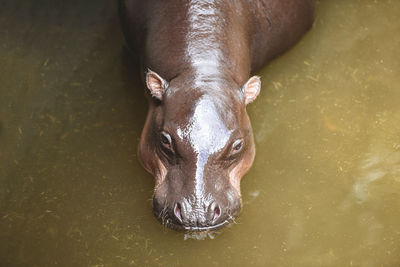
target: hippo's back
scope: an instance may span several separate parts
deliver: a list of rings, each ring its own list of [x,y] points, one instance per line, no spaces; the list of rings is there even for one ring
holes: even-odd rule
[[[252,41],[251,49],[252,55],[252,72],[256,71],[263,66],[266,62],[282,53],[295,44],[312,25],[314,20],[314,4],[312,0],[247,0],[248,7],[250,11],[252,19],[251,35]]]
[[[314,5],[312,0],[238,0],[239,2],[234,6],[241,6],[237,10],[239,16],[246,16],[245,21],[246,27],[242,28],[250,40],[251,64],[251,72],[254,72],[261,68],[266,62],[287,50],[298,41],[301,37],[312,25],[314,18]],[[179,40],[174,40],[179,31],[184,31],[185,24],[180,25],[180,21],[185,20],[190,4],[199,0],[149,0],[145,1],[137,0],[120,0],[120,6],[121,22],[125,35],[128,46],[138,54],[142,56],[146,55],[146,50],[147,34],[152,25],[156,24],[171,28],[169,35],[170,39],[166,42],[165,38],[157,46],[162,46],[162,43],[168,43],[166,48],[179,52]],[[214,2],[224,2],[217,0]]]

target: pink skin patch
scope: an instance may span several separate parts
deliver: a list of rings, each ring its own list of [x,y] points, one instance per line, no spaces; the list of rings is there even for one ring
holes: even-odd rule
[[[250,157],[244,159],[236,166],[230,171],[229,176],[230,182],[235,189],[239,195],[240,196],[241,195],[240,188],[240,183],[241,179],[246,172],[248,171],[252,164],[255,154],[253,150]]]
[[[160,159],[157,157],[156,161],[157,171],[156,169],[154,173],[155,179],[155,190],[157,189],[159,185],[161,185],[163,181],[164,181],[167,174],[167,170],[166,168]]]

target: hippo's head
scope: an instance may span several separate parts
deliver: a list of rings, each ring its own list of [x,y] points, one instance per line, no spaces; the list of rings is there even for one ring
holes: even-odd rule
[[[255,151],[252,130],[245,106],[256,98],[260,90],[260,79],[256,76],[249,79],[244,85],[240,86],[234,82],[223,79],[196,79],[191,81],[178,77],[168,82],[152,71],[148,71],[146,75],[146,84],[152,98],[149,106],[149,110],[139,146],[139,153],[142,164],[155,178],[155,187],[153,201],[153,209],[155,216],[165,225],[176,230],[197,231],[215,229],[232,221],[241,208],[240,180],[250,167],[254,159]]]

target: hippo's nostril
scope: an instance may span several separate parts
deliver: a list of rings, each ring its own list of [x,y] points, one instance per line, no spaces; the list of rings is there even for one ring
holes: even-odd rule
[[[213,213],[213,217],[212,221],[214,222],[220,217],[221,213],[221,211],[219,205],[215,203],[213,203],[212,206]]]
[[[174,214],[177,219],[182,223],[181,205],[178,203],[176,203],[174,209]]]

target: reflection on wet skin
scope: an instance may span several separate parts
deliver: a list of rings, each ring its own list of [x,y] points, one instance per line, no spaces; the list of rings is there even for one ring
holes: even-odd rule
[[[316,20],[314,27],[296,47],[260,71],[263,87],[259,96],[247,109],[252,121],[257,153],[253,168],[242,180],[243,211],[232,226],[200,241],[164,228],[153,218],[151,202],[154,182],[138,163],[137,146],[147,110],[137,67],[124,51],[114,0],[78,1],[24,1],[0,0],[0,266],[305,266],[381,266],[400,267],[400,45],[399,27],[400,1],[372,1],[317,1]]]

